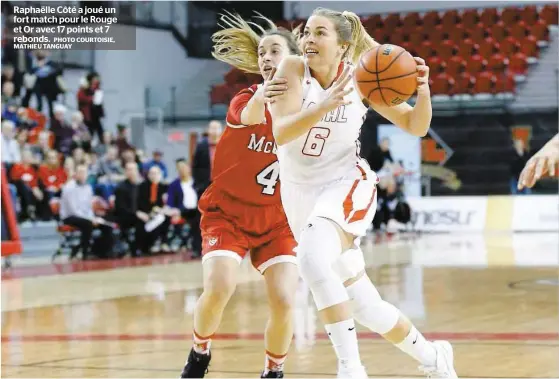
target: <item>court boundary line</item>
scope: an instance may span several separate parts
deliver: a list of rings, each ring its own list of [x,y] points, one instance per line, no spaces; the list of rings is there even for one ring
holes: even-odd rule
[[[102,341],[154,341],[156,340],[171,341],[192,340],[192,334],[188,333],[136,334],[120,334],[66,334],[2,335],[1,343],[34,342]],[[498,333],[476,332],[427,332],[423,334],[429,339],[434,340],[436,339],[462,341],[468,340],[481,341],[559,341],[559,333],[555,332],[532,332],[526,333],[502,332]],[[216,333],[213,338],[215,340],[264,340],[264,333]],[[383,339],[379,334],[364,331],[357,334],[360,339]],[[328,336],[324,333],[317,333],[313,336],[318,340],[327,340]]]

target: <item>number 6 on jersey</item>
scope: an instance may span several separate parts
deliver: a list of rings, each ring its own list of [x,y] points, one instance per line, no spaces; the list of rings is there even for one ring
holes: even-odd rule
[[[264,168],[256,177],[256,181],[259,185],[263,186],[262,193],[268,195],[274,195],[276,186],[279,178],[279,163],[280,162],[276,161]]]
[[[312,127],[309,131],[307,138],[303,147],[302,152],[304,155],[317,157],[321,155],[323,151],[326,140],[330,134],[330,129],[322,127]]]

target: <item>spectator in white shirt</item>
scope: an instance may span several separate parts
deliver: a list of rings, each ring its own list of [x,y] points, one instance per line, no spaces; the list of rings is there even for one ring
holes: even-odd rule
[[[198,198],[193,181],[190,166],[185,158],[181,158],[176,161],[176,166],[179,177],[169,185],[167,203],[168,207],[172,208],[175,216],[181,216],[189,224],[191,229],[190,236],[192,239],[192,248],[195,255],[201,255],[202,241],[199,223],[200,223],[200,214],[197,206],[198,202]]]
[[[1,126],[2,130],[1,145],[1,155],[2,163],[10,164],[17,163],[21,161],[21,156],[20,147],[15,137],[15,125],[12,121],[8,120],[3,120]]]
[[[113,243],[112,228],[106,224],[103,219],[95,216],[93,210],[93,191],[91,187],[87,182],[88,172],[88,167],[84,164],[80,164],[76,166],[75,180],[71,180],[63,187],[62,191],[60,207],[60,218],[65,224],[73,226],[79,229],[81,233],[80,246],[83,258],[87,259],[90,254],[90,241],[94,227],[99,227],[102,232],[98,246],[103,247],[103,251],[94,252],[99,256],[104,257],[112,255],[112,247]],[[79,251],[73,250],[70,258],[74,258]]]

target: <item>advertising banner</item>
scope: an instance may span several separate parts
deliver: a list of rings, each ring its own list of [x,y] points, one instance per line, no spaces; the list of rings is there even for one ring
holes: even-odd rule
[[[513,208],[512,229],[515,231],[559,231],[559,196],[555,195],[532,195],[528,196],[513,196]]]
[[[466,196],[460,197],[449,196],[450,197],[413,197],[407,198],[412,211],[411,224],[414,230],[420,231],[437,232],[484,231],[486,221],[487,197],[470,197]]]

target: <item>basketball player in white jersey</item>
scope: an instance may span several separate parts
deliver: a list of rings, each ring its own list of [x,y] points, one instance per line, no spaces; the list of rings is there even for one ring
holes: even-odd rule
[[[338,358],[338,378],[365,378],[366,374],[359,355],[354,319],[391,342],[421,363],[420,367],[429,377],[456,378],[451,345],[447,341],[428,342],[398,309],[383,300],[366,274],[363,256],[358,243],[372,221],[376,208],[376,192],[377,176],[359,156],[358,136],[367,109],[357,92],[351,88],[352,63],[356,63],[362,53],[378,45],[366,32],[357,15],[350,12],[338,12],[318,7],[307,22],[301,44],[305,57],[286,57],[280,65],[275,77],[287,79],[288,90],[270,106],[280,165],[282,202],[291,228],[298,243],[298,261],[300,273],[310,289]],[[373,108],[381,115],[413,135],[424,136],[428,130],[432,115],[429,88],[427,83],[428,69],[422,59],[417,58],[419,74],[417,103],[413,108],[406,103],[393,107]]]
[[[525,187],[532,188],[538,180],[545,176],[557,176],[557,171],[559,168],[559,133],[551,139],[535,154],[528,160],[519,177],[518,184],[518,189],[521,190]]]

